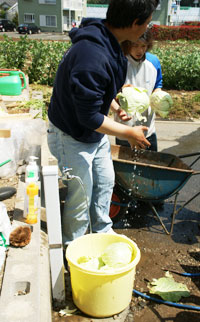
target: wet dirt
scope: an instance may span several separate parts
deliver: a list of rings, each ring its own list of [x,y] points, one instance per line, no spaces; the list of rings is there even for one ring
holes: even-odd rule
[[[147,285],[154,278],[159,278],[164,276],[166,270],[179,272],[196,273],[200,273],[200,221],[199,212],[187,207],[182,210],[177,216],[175,222],[172,236],[167,235],[160,224],[147,205],[140,205],[129,210],[123,218],[114,224],[114,228],[115,232],[125,235],[136,242],[141,252],[141,259],[136,268],[136,273],[134,289],[140,292],[153,296],[154,298],[161,299],[157,295],[150,295]],[[113,321],[136,322],[171,322],[195,322],[199,321],[200,315],[199,311],[173,307],[147,300],[140,296],[133,295],[130,306],[124,319],[117,315],[108,319],[96,319],[87,316],[79,311],[74,315],[70,317],[59,317],[58,312],[53,311],[53,321],[81,321],[101,322]],[[172,272],[173,277],[175,281],[185,284],[188,288],[191,295],[187,298],[183,298],[177,303],[194,306],[198,306],[200,311],[200,277],[185,277]],[[165,201],[164,206],[157,209],[167,228],[170,228],[171,217],[170,216],[173,210],[173,203],[171,199]],[[66,286],[68,290],[67,297],[68,303],[72,303],[72,299],[71,290],[69,290],[69,276],[66,277]],[[180,204],[178,201],[178,207],[183,200],[180,192]]]
[[[147,207],[143,206],[131,213],[131,211],[127,214],[121,222],[116,223],[115,227],[122,225],[128,228],[118,229],[114,231],[124,234],[136,242],[141,252],[141,259],[137,267],[134,289],[138,291],[152,296],[159,299],[159,297],[150,294],[147,286],[148,282],[155,278],[164,277],[165,270],[183,272],[195,273],[199,272],[200,250],[200,237],[199,214],[188,209],[184,209],[177,217],[172,236],[166,235],[157,219]],[[191,311],[168,306],[144,299],[140,297],[133,296],[129,314],[127,317],[126,322],[132,321],[136,322],[163,321],[186,322],[190,321],[194,322],[198,321],[199,313],[196,311]],[[175,281],[183,283],[187,286],[191,294],[190,298],[182,298],[180,303],[196,306],[200,305],[200,277],[184,277],[172,272]],[[163,208],[160,212],[162,218],[168,229],[170,225],[170,215],[172,211],[172,203],[166,202]]]
[[[131,205],[125,214],[115,222],[113,227],[115,232],[125,235],[136,242],[141,252],[141,259],[136,268],[136,273],[134,289],[158,299],[162,299],[159,296],[151,295],[147,286],[154,278],[164,277],[166,270],[170,271],[175,281],[185,284],[188,288],[190,292],[190,296],[186,298],[182,298],[178,303],[199,308],[199,310],[190,310],[156,303],[152,300],[147,300],[140,296],[133,295],[130,306],[124,319],[119,315],[106,319],[95,319],[78,312],[78,316],[66,317],[59,317],[58,312],[53,311],[53,321],[100,321],[105,322],[109,321],[140,322],[196,322],[200,320],[200,277],[190,277],[182,276],[173,272],[188,273],[200,273],[200,221],[199,204],[200,196],[190,202],[175,216],[175,220],[172,235],[167,235],[163,229],[158,219],[146,203],[131,201]],[[199,175],[194,175],[183,186],[179,191],[177,202],[177,210],[199,191]],[[157,205],[156,208],[167,229],[170,230],[174,203],[174,196],[165,200],[163,205]],[[191,157],[184,161],[188,166],[195,158]],[[199,160],[192,168],[196,171],[200,166]],[[71,293],[68,291],[68,302],[72,301]]]
[[[164,231],[158,219],[152,212],[148,205],[143,203],[138,204],[134,202],[123,218],[114,224],[114,228],[116,232],[124,234],[135,241],[140,249],[141,253],[141,259],[137,267],[134,289],[140,292],[145,293],[158,299],[162,298],[150,294],[147,285],[154,278],[164,277],[165,270],[174,271],[184,273],[200,273],[200,219],[199,206],[200,196],[198,196],[190,202],[176,215],[172,235],[167,235]],[[133,296],[129,313],[125,322],[156,322],[161,321],[166,322],[170,321],[177,322],[196,322],[200,320],[200,276],[196,277],[187,277],[179,275],[175,273],[171,273],[175,281],[183,283],[187,286],[190,292],[190,297],[186,298],[181,298],[180,303],[198,307],[198,310],[189,310],[182,308],[177,308],[147,300],[137,296]],[[199,175],[194,175],[183,186],[179,191],[177,202],[177,209],[200,191],[199,186]],[[174,196],[165,200],[163,205],[156,207],[158,213],[168,230],[170,229],[174,204]],[[194,171],[200,168],[200,164],[199,160],[193,167]],[[185,163],[190,165],[194,158],[186,158]]]

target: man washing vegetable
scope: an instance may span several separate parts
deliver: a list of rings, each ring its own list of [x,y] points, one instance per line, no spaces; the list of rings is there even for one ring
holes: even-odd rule
[[[135,41],[144,33],[159,0],[111,0],[107,12],[106,20],[89,18],[83,19],[79,28],[73,28],[69,34],[72,41],[72,46],[69,51],[65,53],[57,71],[51,100],[48,113],[50,122],[48,132],[48,142],[50,150],[57,159],[60,170],[66,166],[73,169],[72,174],[79,177],[83,184],[76,180],[68,180],[68,192],[66,197],[62,220],[63,243],[66,245],[71,241],[80,236],[85,234],[88,228],[89,221],[88,214],[88,207],[93,232],[112,232],[112,222],[109,216],[110,203],[114,184],[114,173],[110,150],[110,145],[107,135],[121,136],[128,141],[132,147],[143,148],[150,145],[144,134],[148,127],[143,126],[131,127],[118,123],[107,117],[112,100],[123,85],[125,81],[127,61],[120,48],[120,43],[126,40]],[[87,194],[87,201],[83,191]]]

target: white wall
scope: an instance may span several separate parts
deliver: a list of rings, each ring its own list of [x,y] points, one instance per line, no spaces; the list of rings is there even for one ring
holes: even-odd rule
[[[7,11],[6,16],[7,19],[12,20],[17,12],[18,12],[18,4],[17,3],[15,4]]]
[[[187,21],[200,21],[200,8],[198,8],[192,7],[187,10],[180,10],[180,8],[179,7],[176,13],[172,15],[172,22],[175,23],[179,24],[179,23]]]
[[[104,18],[106,17],[107,7],[87,7],[86,13],[86,17]]]

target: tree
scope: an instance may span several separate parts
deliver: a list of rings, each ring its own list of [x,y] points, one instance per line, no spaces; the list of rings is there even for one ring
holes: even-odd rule
[[[14,23],[17,27],[19,23],[18,20],[18,12],[16,12],[12,20],[13,24]]]
[[[0,9],[0,18],[3,18],[3,20],[6,16],[6,11],[4,9]]]

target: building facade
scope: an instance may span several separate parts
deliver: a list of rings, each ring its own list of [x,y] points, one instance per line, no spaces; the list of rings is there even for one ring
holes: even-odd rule
[[[6,11],[6,18],[12,21],[16,14],[18,14],[18,3],[16,2],[15,4]]]
[[[35,23],[43,32],[56,32],[61,33],[70,30],[75,20],[77,27],[83,17],[88,17],[105,18],[108,6],[108,5],[87,4],[87,0],[18,0],[18,6],[19,24],[27,22],[28,23]],[[200,8],[183,8],[180,6],[181,0],[160,0],[158,7],[153,14],[152,23],[160,25],[175,25],[188,20],[196,21],[200,20]]]
[[[10,8],[15,4],[17,3],[17,0],[0,0],[0,8],[4,10],[8,10]]]
[[[171,4],[171,0],[160,0],[159,4],[154,13],[153,14],[152,23],[162,25],[167,25],[169,20],[170,8]],[[87,7],[87,17],[92,17],[105,18],[108,5],[102,5],[92,4],[88,4]]]
[[[35,23],[42,31],[47,32],[56,32],[61,33],[70,30],[72,26],[72,22],[75,21],[77,22],[81,21],[82,17],[86,15],[86,0],[18,0],[18,4],[19,24],[24,23]]]

